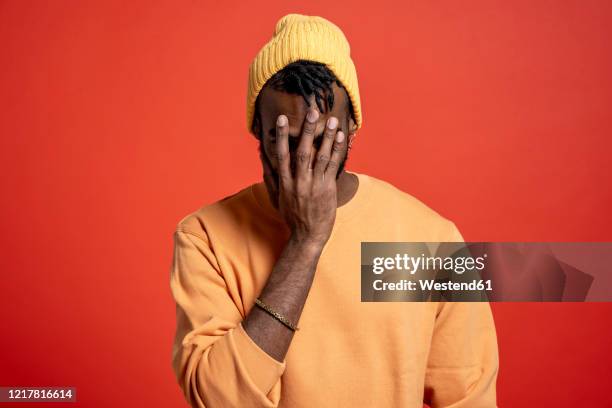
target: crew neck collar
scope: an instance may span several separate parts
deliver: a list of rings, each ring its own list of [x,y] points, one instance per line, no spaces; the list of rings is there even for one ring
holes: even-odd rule
[[[346,171],[347,173],[356,175],[358,179],[358,187],[356,192],[352,198],[345,204],[337,208],[335,224],[340,224],[348,221],[353,218],[356,214],[368,204],[371,186],[372,182],[370,177],[366,175],[358,173]],[[269,198],[264,182],[260,182],[250,186],[250,195],[261,209],[268,215],[278,221],[284,222],[279,212],[272,204]]]

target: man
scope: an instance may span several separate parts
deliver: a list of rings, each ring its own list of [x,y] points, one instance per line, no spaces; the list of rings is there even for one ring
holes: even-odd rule
[[[495,407],[495,386],[498,364],[496,336],[490,309],[487,303],[360,303],[360,242],[367,241],[459,241],[463,239],[453,224],[411,196],[378,179],[344,170],[349,149],[362,122],[357,79],[348,44],[339,28],[323,18],[291,14],[278,21],[273,39],[261,49],[250,68],[247,108],[248,129],[259,139],[264,180],[216,203],[204,207],[180,221],[175,234],[175,250],[170,284],[177,307],[177,328],[173,351],[173,368],[187,400],[194,407],[421,407],[424,401],[434,407]]]

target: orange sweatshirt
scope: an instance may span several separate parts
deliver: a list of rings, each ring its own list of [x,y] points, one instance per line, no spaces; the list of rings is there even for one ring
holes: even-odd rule
[[[266,353],[250,338],[241,325],[262,289],[290,233],[269,200],[263,183],[256,184],[187,216],[178,224],[170,283],[177,310],[177,326],[173,349],[173,368],[187,401],[194,407],[237,407],[242,408],[275,407],[307,408],[380,407],[421,408],[424,401],[434,407],[476,408],[496,406],[496,379],[498,367],[497,340],[490,307],[487,303],[415,303],[411,302],[361,303],[360,298],[360,242],[365,241],[463,241],[455,225],[413,197],[380,180],[358,173],[359,185],[356,195],[338,210],[332,234],[320,258],[314,279],[295,334],[284,362],[277,361]]]

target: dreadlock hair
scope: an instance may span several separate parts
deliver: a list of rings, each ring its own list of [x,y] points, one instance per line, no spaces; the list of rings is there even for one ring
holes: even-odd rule
[[[332,89],[334,81],[340,88],[345,89],[341,82],[329,68],[324,64],[318,62],[306,60],[297,60],[276,73],[268,80],[266,84],[274,89],[292,94],[301,95],[305,101],[308,107],[311,107],[309,97],[314,94],[316,104],[320,111],[324,112],[323,100],[325,100],[330,110],[334,107],[334,95]],[[254,121],[260,121],[259,102],[259,94],[255,103]],[[351,101],[347,94],[349,114],[355,119],[353,108]],[[260,138],[261,134],[256,136]]]

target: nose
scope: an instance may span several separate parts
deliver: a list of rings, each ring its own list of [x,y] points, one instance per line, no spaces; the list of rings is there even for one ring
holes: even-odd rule
[[[324,113],[319,113],[319,117],[316,124],[314,134],[314,139],[313,144],[320,145],[325,129],[328,117],[328,115]],[[290,128],[289,135],[289,144],[290,150],[297,149],[300,140],[303,132],[303,128],[299,127],[294,128]],[[302,118],[302,124],[306,122],[305,114]]]
[[[289,150],[293,157],[298,148],[301,138],[301,134],[296,136],[290,136],[288,140]],[[313,140],[313,147],[318,150],[323,140],[323,135],[324,129],[317,129],[315,132],[315,136]]]

